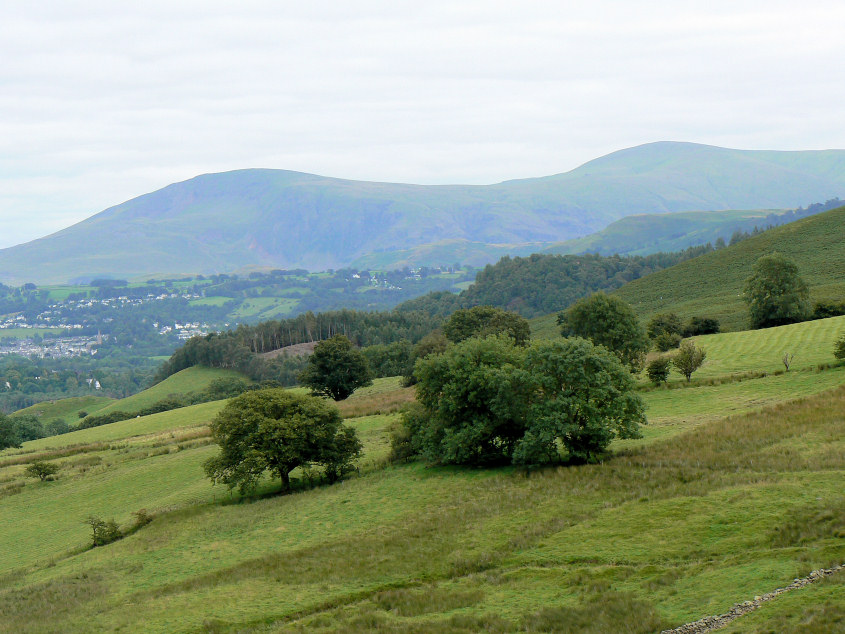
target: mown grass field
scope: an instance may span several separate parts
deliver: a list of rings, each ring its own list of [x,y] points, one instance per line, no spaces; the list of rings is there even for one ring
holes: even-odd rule
[[[178,372],[146,390],[112,403],[101,409],[97,414],[104,414],[114,411],[137,412],[149,406],[172,394],[187,394],[203,391],[214,379],[230,377],[244,378],[240,373],[230,370],[196,366]]]
[[[2,328],[0,331],[0,339],[4,338],[19,339],[31,339],[36,335],[43,336],[46,334],[59,334],[65,332],[65,330],[61,328]]]
[[[601,464],[539,470],[430,468],[420,463],[388,465],[388,429],[413,393],[395,379],[381,379],[340,405],[349,424],[357,428],[366,448],[357,474],[334,486],[305,487],[290,496],[271,495],[279,484],[265,481],[257,497],[246,500],[206,481],[200,464],[215,451],[205,426],[223,402],[203,404],[38,441],[0,453],[0,544],[16,544],[0,553],[0,631],[301,632],[438,632],[517,631],[652,632],[726,610],[734,603],[782,586],[812,569],[845,561],[845,365],[819,371],[803,369],[777,375],[643,392],[650,421],[641,440],[615,443],[615,455]],[[845,617],[841,579],[834,579],[784,596],[736,622],[728,632],[837,632]],[[155,516],[152,522],[114,544],[86,551],[88,514],[113,517],[126,528],[142,507]],[[40,457],[63,465],[57,481],[42,483],[21,475],[26,463]],[[714,350],[737,350],[722,334],[707,343]],[[737,361],[725,356],[721,372],[731,373]]]

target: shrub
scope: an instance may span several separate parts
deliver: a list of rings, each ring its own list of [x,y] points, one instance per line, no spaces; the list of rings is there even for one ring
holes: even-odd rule
[[[682,335],[685,338],[709,334],[715,334],[720,332],[720,323],[717,319],[702,317],[692,317],[683,330]]]
[[[821,319],[843,315],[845,315],[845,302],[820,301],[815,304],[812,316],[813,319]]]
[[[39,478],[42,482],[45,481],[59,471],[59,466],[55,464],[41,461],[35,461],[26,468],[25,473],[27,476]]]
[[[650,381],[655,385],[659,385],[666,382],[668,378],[670,370],[671,360],[665,357],[660,357],[653,360],[647,365],[646,371]]]
[[[665,352],[672,349],[678,348],[683,338],[679,334],[666,332],[664,331],[657,336],[654,341],[656,349],[661,352]]]
[[[673,313],[662,313],[654,316],[648,323],[646,327],[647,334],[651,339],[655,339],[665,333],[679,335],[682,333],[682,326],[681,321],[677,314]]]
[[[94,547],[106,545],[119,539],[123,536],[117,524],[113,518],[107,521],[97,516],[91,516],[85,521],[92,528],[92,546]]]
[[[836,341],[834,348],[834,357],[841,360],[845,359],[845,333]]]

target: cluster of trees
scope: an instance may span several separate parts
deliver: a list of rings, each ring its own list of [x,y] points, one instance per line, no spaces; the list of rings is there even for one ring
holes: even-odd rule
[[[708,334],[714,334],[720,332],[720,324],[717,319],[702,317],[692,317],[685,325],[676,313],[663,313],[653,316],[646,326],[646,332],[658,351],[663,352],[679,347],[684,338]]]
[[[462,306],[490,305],[510,310],[529,318],[554,312],[570,305],[579,299],[597,291],[610,291],[638,278],[713,250],[712,245],[698,246],[675,253],[658,253],[646,256],[603,256],[596,254],[570,255],[550,255],[536,254],[526,257],[504,257],[495,264],[487,266],[477,274],[475,283],[460,295]]]
[[[393,434],[394,457],[421,456],[432,463],[478,465],[514,464],[535,466],[561,460],[559,445],[566,449],[568,459],[575,461],[596,460],[614,437],[633,438],[639,435],[639,425],[645,422],[642,402],[634,392],[634,380],[616,356],[604,348],[579,337],[521,346],[505,335],[468,338],[438,354],[432,354],[417,361],[414,373],[417,383],[417,403],[404,413],[402,426]]]

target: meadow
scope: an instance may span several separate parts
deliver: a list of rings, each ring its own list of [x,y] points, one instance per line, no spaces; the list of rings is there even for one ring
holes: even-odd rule
[[[267,480],[251,498],[209,484],[201,463],[215,452],[206,425],[224,402],[207,403],[36,441],[0,454],[0,544],[15,544],[0,555],[0,630],[23,632],[61,631],[347,632],[608,631],[653,632],[727,610],[734,603],[779,587],[815,568],[845,562],[845,366],[803,367],[755,378],[736,376],[753,347],[740,348],[729,333],[705,338],[711,373],[690,384],[642,391],[650,421],[640,440],[616,442],[604,463],[533,470],[432,468],[420,463],[390,464],[388,434],[401,406],[414,396],[397,378],[380,379],[339,405],[347,423],[357,428],[365,447],[358,471],[340,484],[315,487],[301,471],[295,494],[277,496],[278,483]],[[734,623],[728,631],[838,631],[845,618],[841,579],[837,577],[782,597]],[[130,534],[107,546],[88,549],[90,528],[83,522],[90,514],[117,520]],[[57,481],[41,482],[22,476],[26,463],[43,458],[62,465]],[[811,334],[786,332],[783,339],[826,338],[824,324],[810,322]],[[189,374],[178,379],[193,387],[211,378]],[[153,521],[136,527],[142,508]]]

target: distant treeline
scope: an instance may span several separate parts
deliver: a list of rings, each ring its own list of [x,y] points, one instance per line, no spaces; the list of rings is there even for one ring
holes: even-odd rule
[[[458,309],[481,305],[490,305],[515,312],[527,318],[548,314],[566,308],[582,297],[598,291],[611,291],[633,280],[714,250],[712,245],[708,244],[673,253],[658,253],[646,256],[603,256],[596,254],[568,255],[548,255],[536,254],[526,257],[504,257],[495,264],[487,266],[479,272],[473,285],[458,295],[447,293],[432,293],[396,306],[397,312],[420,311],[433,316],[447,316]]]
[[[309,312],[290,319],[264,322],[253,326],[240,325],[236,330],[189,339],[159,370],[156,379],[161,380],[183,369],[196,365],[237,369],[254,380],[274,380],[286,385],[294,384],[296,375],[305,365],[304,358],[282,355],[268,360],[258,355],[296,344],[325,340],[337,334],[345,335],[357,346],[364,347],[406,341],[412,345],[438,327],[442,320],[425,313],[415,312],[366,312],[350,310],[341,310],[315,314]]]

